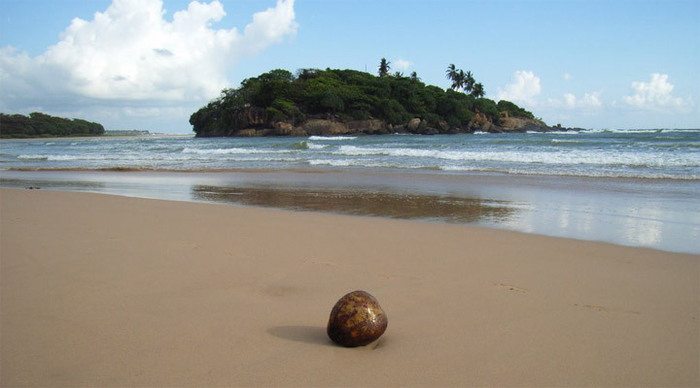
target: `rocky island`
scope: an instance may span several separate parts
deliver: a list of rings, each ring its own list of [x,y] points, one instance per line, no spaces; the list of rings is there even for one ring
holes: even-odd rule
[[[414,72],[407,77],[399,72],[389,74],[389,62],[382,58],[378,76],[357,70],[319,69],[302,69],[293,74],[286,70],[277,69],[242,81],[239,88],[224,89],[221,95],[191,115],[190,120],[197,137],[234,136],[293,136],[406,133],[417,134],[442,134],[471,133],[476,131],[495,132],[512,132],[566,130],[560,126],[550,127],[530,112],[509,101],[503,100],[497,102],[484,97],[484,87],[475,81],[472,74],[450,65],[445,74],[452,82],[452,87],[447,90],[423,83]]]

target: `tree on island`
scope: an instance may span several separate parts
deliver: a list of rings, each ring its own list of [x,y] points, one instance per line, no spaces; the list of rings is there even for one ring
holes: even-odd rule
[[[458,90],[462,88],[464,84],[463,71],[461,75],[460,74],[461,70],[458,70],[454,64],[449,64],[446,73],[446,77],[452,81],[451,90]]]
[[[465,93],[470,93],[474,90],[473,89],[475,83],[475,79],[474,79],[472,74],[470,70],[465,73],[461,70],[460,69],[460,74],[464,79],[464,85],[463,89]]]
[[[38,112],[34,112],[27,116],[16,114],[6,114],[0,113],[0,137],[5,138],[59,137],[66,136],[102,136],[105,132],[104,128],[101,124],[80,119],[70,119],[52,116]]]
[[[452,65],[448,68],[448,75],[454,75],[455,87],[446,90],[436,86],[423,84],[414,71],[408,78],[400,73],[392,76],[389,72],[389,62],[382,57],[379,76],[357,70],[325,69],[300,69],[294,74],[286,70],[277,69],[243,80],[238,88],[223,89],[221,96],[192,114],[189,120],[197,136],[233,136],[288,135],[321,132],[313,125],[320,125],[317,120],[335,123],[352,123],[358,132],[371,133],[390,133],[408,130],[408,122],[420,118],[420,126],[411,128],[412,133],[453,133],[468,132],[499,125],[503,118],[520,118],[534,120],[534,116],[529,112],[508,101],[497,102],[483,97],[485,89],[481,83],[470,81],[471,72],[465,72]],[[470,93],[463,93],[466,84],[471,84]],[[545,124],[532,122],[536,126]]]
[[[468,94],[476,98],[482,98],[485,94],[484,88],[482,84],[476,82],[471,71],[464,72],[463,70],[456,68],[455,64],[449,64],[446,73],[446,77],[452,81],[451,89],[457,91],[461,89],[464,93]]]
[[[482,98],[485,94],[485,92],[482,84],[480,83],[475,83],[471,92],[471,95],[477,98]]]
[[[379,68],[379,76],[381,77],[385,77],[389,75],[390,67],[390,62],[385,59],[386,58],[381,58]]]

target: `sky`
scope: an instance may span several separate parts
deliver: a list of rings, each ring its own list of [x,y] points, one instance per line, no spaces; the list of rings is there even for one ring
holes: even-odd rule
[[[427,1],[407,0],[203,0],[0,0],[0,112],[26,114],[34,111],[101,122],[107,129],[137,129],[165,133],[192,133],[188,116],[229,87],[237,87],[242,80],[279,67],[293,72],[300,68],[348,68],[375,73],[382,56],[391,61],[392,71],[416,72],[424,82],[446,88],[450,85],[444,74],[449,63],[470,72],[484,85],[487,98],[510,100],[528,109],[549,124],[590,128],[700,128],[700,1],[532,0]]]

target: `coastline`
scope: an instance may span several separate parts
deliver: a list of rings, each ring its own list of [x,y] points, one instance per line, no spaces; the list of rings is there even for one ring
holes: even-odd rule
[[[0,171],[0,187],[13,188],[39,187],[46,190],[80,191],[169,200],[223,203],[238,206],[257,206],[397,218],[419,219],[440,222],[455,222],[530,233],[653,248],[695,254],[700,253],[700,208],[695,200],[700,192],[700,182],[691,180],[580,177],[436,172],[432,171],[404,171],[397,169],[316,168],[287,169],[236,169],[201,171],[114,171],[96,170]]]
[[[1,385],[456,385],[699,385],[700,263],[697,256],[450,224],[131,198],[95,194],[2,189],[0,193],[2,324]],[[389,329],[375,348],[346,349],[333,346],[325,336],[324,327],[332,304],[345,292],[360,288],[375,295],[389,315]]]
[[[222,173],[302,173],[320,174],[330,173],[372,174],[376,172],[381,173],[403,173],[407,175],[436,174],[444,176],[455,176],[459,175],[487,177],[491,176],[536,178],[553,179],[561,178],[565,179],[596,180],[639,182],[675,182],[693,182],[699,179],[692,177],[650,177],[638,176],[592,175],[532,173],[519,172],[513,173],[502,171],[481,170],[477,169],[471,170],[444,170],[436,168],[422,168],[410,170],[397,167],[386,166],[374,167],[348,166],[316,165],[301,166],[276,168],[268,167],[237,167],[203,168],[174,168],[142,167],[11,167],[0,171],[0,173],[17,173],[28,172],[42,173],[63,172],[72,173],[118,172],[155,173],[173,174]]]

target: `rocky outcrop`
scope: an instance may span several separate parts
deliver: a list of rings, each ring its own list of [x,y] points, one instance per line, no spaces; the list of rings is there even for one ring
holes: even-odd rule
[[[441,120],[435,126],[430,126],[427,120],[416,117],[412,118],[403,124],[393,125],[378,119],[354,120],[344,121],[339,117],[332,115],[320,115],[295,123],[284,121],[267,122],[264,110],[252,107],[247,107],[243,110],[236,113],[236,119],[243,129],[237,130],[233,129],[215,135],[220,136],[238,136],[245,137],[268,136],[308,136],[312,135],[331,136],[365,134],[369,135],[376,134],[406,133],[427,135],[442,134],[471,133],[478,131],[495,133],[536,131],[543,132],[554,130],[576,130],[578,128],[550,127],[540,120],[504,115],[495,124],[490,117],[483,113],[477,112],[465,127],[452,127],[446,122]]]
[[[421,119],[419,118],[414,118],[410,120],[409,120],[407,124],[406,123],[406,128],[409,132],[413,132],[417,131],[420,126],[421,122]]]
[[[310,119],[305,122],[301,127],[308,135],[342,135],[347,134],[351,132],[347,125],[343,122],[326,119]]]
[[[246,123],[245,127],[253,127],[265,125],[267,123],[266,118],[266,114],[265,110],[260,108],[254,107],[247,107],[243,110],[242,115]]]
[[[506,132],[515,132],[538,131],[544,128],[548,128],[545,123],[539,120],[531,119],[527,118],[511,117],[502,117],[499,121],[499,126]]]
[[[501,132],[501,128],[495,125],[490,118],[483,113],[476,113],[468,125],[469,132],[481,131],[486,132]]]
[[[383,134],[390,133],[389,131],[390,129],[388,124],[382,120],[374,119],[369,119],[365,120],[355,120],[347,122],[347,126],[349,130],[353,133],[376,134]]]
[[[251,128],[247,128],[239,131],[234,134],[236,136],[245,137],[249,137],[262,136],[262,133],[258,133],[257,129]]]

